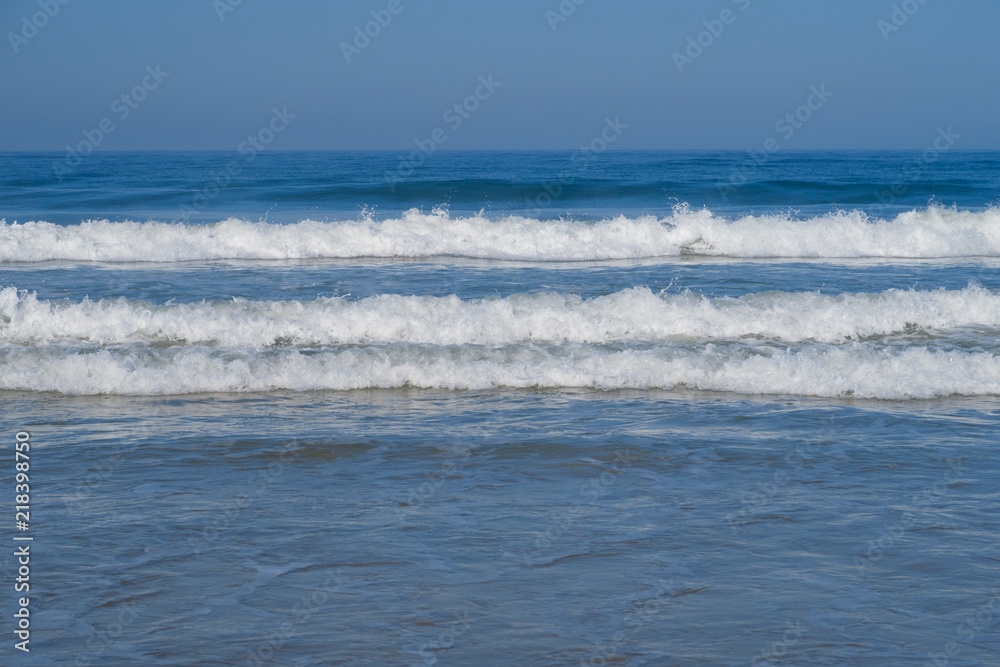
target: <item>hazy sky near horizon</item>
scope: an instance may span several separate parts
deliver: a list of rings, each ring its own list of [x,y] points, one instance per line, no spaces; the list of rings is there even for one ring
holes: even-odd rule
[[[272,149],[410,149],[415,141],[445,149],[574,149],[600,135],[610,120],[620,128],[611,149],[760,149],[770,140],[782,149],[922,149],[931,146],[942,128],[958,135],[957,149],[1000,149],[997,27],[1000,23],[1000,3],[993,0],[839,0],[831,3],[796,0],[699,0],[695,1],[521,0],[466,2],[439,0],[350,0],[341,2],[256,0],[110,0],[89,3],[78,0],[9,0],[0,5],[4,42],[0,47],[0,150],[59,150],[90,140],[99,150],[192,149],[232,150],[270,125],[281,128],[268,145]],[[273,109],[281,110],[284,120],[275,124]]]

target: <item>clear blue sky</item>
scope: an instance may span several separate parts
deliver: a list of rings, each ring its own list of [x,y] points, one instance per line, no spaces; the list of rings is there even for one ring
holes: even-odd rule
[[[629,125],[612,147],[624,149],[752,149],[777,136],[783,148],[926,148],[940,128],[953,127],[961,149],[1000,149],[1000,48],[997,41],[1000,3],[993,0],[583,0],[567,18],[554,24],[561,0],[399,0],[401,11],[348,63],[342,50],[378,11],[384,20],[392,0],[244,0],[220,19],[219,10],[239,0],[69,0],[5,0],[0,7],[0,150],[62,150],[107,117],[114,125],[99,149],[234,149],[246,136],[266,126],[275,107],[297,115],[271,144],[272,149],[405,149],[440,127],[447,130],[449,149],[507,148],[572,149],[598,135],[607,116]],[[478,77],[491,75],[501,85],[456,129],[447,128],[443,113],[476,91]],[[808,101],[811,86],[825,85],[832,94],[789,139],[776,130],[776,122]],[[111,104],[148,78],[146,67],[169,73],[121,120],[123,103]],[[674,53],[684,49],[728,9],[721,34],[700,36],[709,45],[679,72]],[[891,30],[894,4],[917,11],[896,15],[899,30]],[[23,24],[34,16],[43,25],[34,32]],[[42,20],[40,4],[59,11]]]

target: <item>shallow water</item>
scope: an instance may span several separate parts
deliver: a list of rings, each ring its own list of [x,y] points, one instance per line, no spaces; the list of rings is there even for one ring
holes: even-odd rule
[[[995,600],[996,404],[990,399],[953,399],[900,403],[645,392],[377,391],[342,393],[284,393],[266,396],[206,395],[165,399],[7,394],[8,423],[24,424],[39,442],[36,484],[45,490],[34,521],[42,610],[35,617],[40,657],[85,656],[95,664],[255,664],[249,654],[281,664],[354,664],[574,663],[600,659],[599,648],[628,662],[747,664],[768,650],[787,650],[791,663],[864,664],[907,663],[944,650],[965,618]],[[962,643],[963,664],[990,664],[996,648],[995,625],[980,619],[973,643]],[[802,635],[784,636],[789,623]]]

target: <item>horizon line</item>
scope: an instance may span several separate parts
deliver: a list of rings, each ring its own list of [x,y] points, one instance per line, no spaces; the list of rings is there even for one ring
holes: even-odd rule
[[[608,148],[601,153],[752,153],[761,151],[761,148],[644,148],[616,149]],[[420,150],[416,148],[319,148],[317,149],[268,149],[258,154],[299,153],[407,153]],[[467,149],[438,149],[429,154],[440,153],[572,153],[580,148],[469,148]],[[921,152],[927,150],[927,146],[919,148],[800,148],[769,151],[768,155],[778,155],[792,153],[849,152]],[[142,149],[100,149],[89,152],[87,156],[98,154],[147,153],[236,153],[236,149],[203,148],[183,149],[168,149],[146,148]],[[0,154],[64,154],[66,149],[0,149]],[[952,149],[947,153],[992,152],[1000,152],[1000,147],[995,148],[974,148]]]

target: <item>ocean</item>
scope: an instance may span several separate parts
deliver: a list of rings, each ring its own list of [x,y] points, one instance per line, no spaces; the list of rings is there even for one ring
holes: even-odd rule
[[[0,407],[7,445],[3,478],[10,541],[3,560],[4,665],[1000,665],[1000,458],[1000,153],[933,149],[910,152],[573,152],[345,152],[0,154]],[[15,649],[17,553],[30,544],[30,654]],[[30,521],[15,523],[15,482],[30,484]],[[23,467],[14,455],[18,441],[31,444]]]

